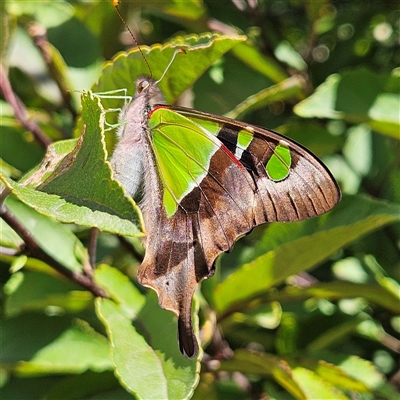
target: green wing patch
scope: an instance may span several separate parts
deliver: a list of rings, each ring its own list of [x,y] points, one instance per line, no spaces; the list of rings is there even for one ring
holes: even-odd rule
[[[149,118],[149,127],[152,133],[152,142],[161,181],[164,187],[163,202],[168,218],[174,215],[181,200],[197,186],[208,173],[211,158],[216,152],[220,146],[216,138],[205,129],[189,119],[165,107],[158,107],[151,114]]]
[[[274,153],[268,161],[266,165],[266,170],[269,177],[271,179],[274,181],[280,181],[284,179],[288,176],[290,172],[291,160],[291,156],[289,146],[285,141],[281,140],[274,150]]]

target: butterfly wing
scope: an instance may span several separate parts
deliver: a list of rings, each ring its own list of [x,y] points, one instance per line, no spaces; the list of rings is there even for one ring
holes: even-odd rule
[[[299,144],[275,132],[226,118],[185,108],[176,108],[175,111],[181,113],[200,125],[206,125],[235,157],[248,172],[254,181],[257,188],[255,193],[256,201],[254,212],[256,225],[266,222],[281,222],[298,221],[317,216],[329,211],[340,201],[341,195],[340,190],[333,176],[323,163],[311,152]]]
[[[326,168],[315,156],[299,145],[273,132],[189,109],[162,106],[154,109],[149,116],[150,152],[152,160],[148,160],[147,165],[155,165],[158,178],[158,187],[144,204],[143,210],[148,236],[145,257],[138,274],[139,281],[157,292],[161,306],[178,314],[179,343],[182,353],[189,357],[195,356],[199,350],[192,328],[191,317],[192,297],[199,281],[214,274],[214,262],[218,255],[231,249],[237,239],[259,224],[274,221],[295,221],[319,215],[331,209],[340,199],[340,193],[336,183]]]

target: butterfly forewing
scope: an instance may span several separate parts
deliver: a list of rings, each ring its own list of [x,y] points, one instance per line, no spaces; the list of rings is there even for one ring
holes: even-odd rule
[[[214,124],[213,133],[238,160],[248,172],[256,184],[254,216],[255,226],[264,222],[282,221],[280,222],[297,221],[320,215],[328,211],[340,201],[340,191],[336,182],[329,171],[319,159],[301,145],[275,132],[226,118],[183,108],[175,108],[176,111],[201,124],[205,121],[205,127]],[[274,156],[288,172],[284,178],[277,172],[268,172],[268,164]],[[290,153],[290,166],[276,150],[286,148]]]

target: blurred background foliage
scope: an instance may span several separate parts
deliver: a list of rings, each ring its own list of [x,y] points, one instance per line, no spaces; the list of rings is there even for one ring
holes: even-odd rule
[[[8,183],[16,196],[2,197],[0,270],[2,315],[1,327],[0,382],[3,399],[72,399],[177,398],[240,399],[394,398],[400,386],[399,353],[400,208],[399,125],[400,54],[399,50],[400,9],[394,1],[265,0],[199,1],[138,1],[122,1],[120,10],[141,46],[173,41],[182,35],[214,31],[227,35],[245,34],[248,41],[238,44],[212,64],[179,101],[200,110],[241,119],[288,135],[312,150],[328,165],[344,192],[341,204],[325,217],[299,223],[263,225],[238,242],[232,252],[219,258],[216,276],[205,282],[196,297],[204,359],[187,362],[164,347],[175,347],[176,325],[171,314],[159,309],[153,294],[137,285],[136,273],[143,251],[138,238],[128,239],[100,232],[96,238],[92,230],[75,224],[62,224],[54,220],[50,207],[40,214],[32,209],[48,206],[28,192],[29,201],[21,201],[23,191]],[[80,92],[92,88],[119,89],[107,81],[102,66],[119,52],[135,46],[109,1],[1,1],[1,71],[0,172],[6,178],[19,179],[43,160],[49,143],[55,142],[60,155],[69,153],[72,147],[66,140],[78,137],[81,131],[75,127],[80,110]],[[97,284],[123,305],[125,316],[136,317],[134,326],[126,319],[118,325],[111,317],[121,314],[105,301],[95,300]],[[9,210],[33,239],[21,238],[5,210]],[[95,287],[87,268],[90,263],[100,265],[95,273]],[[107,65],[116,74],[125,74],[114,61]],[[94,236],[97,241],[96,261],[90,260]],[[184,80],[187,71],[181,70],[173,78]],[[53,268],[61,265],[64,277]],[[179,70],[179,57],[173,66]],[[81,282],[74,273],[86,278]]]

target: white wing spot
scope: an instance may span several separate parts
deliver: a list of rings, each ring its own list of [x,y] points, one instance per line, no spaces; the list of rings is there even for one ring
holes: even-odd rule
[[[288,142],[287,142],[284,140],[279,140],[279,145],[283,146],[284,147],[288,148],[290,147]]]

